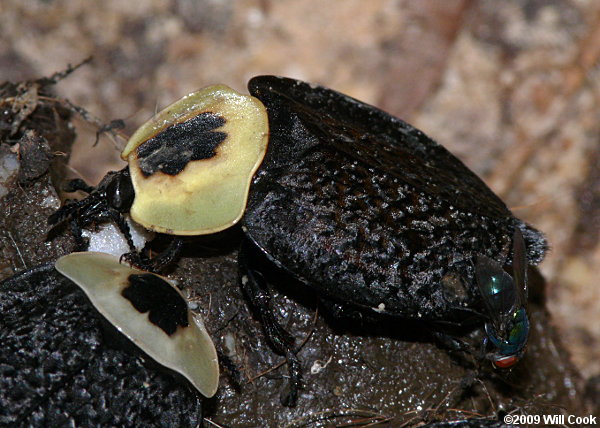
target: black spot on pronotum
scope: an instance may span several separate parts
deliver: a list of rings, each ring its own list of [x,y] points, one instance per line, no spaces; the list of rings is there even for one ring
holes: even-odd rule
[[[211,112],[204,112],[186,121],[170,126],[138,147],[137,152],[140,168],[145,178],[159,171],[172,176],[179,174],[190,161],[209,159],[216,155],[215,149],[227,138],[227,133],[213,130],[221,127],[227,122],[223,117]]]
[[[128,277],[130,285],[122,291],[122,295],[131,302],[135,309],[142,313],[149,312],[149,320],[163,330],[167,335],[171,335],[176,331],[178,326],[184,327],[188,327],[188,314],[186,302],[175,289],[162,279],[152,274],[146,273],[144,274],[133,274]]]

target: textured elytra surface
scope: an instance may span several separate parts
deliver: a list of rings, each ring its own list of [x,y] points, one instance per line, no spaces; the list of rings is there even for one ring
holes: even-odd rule
[[[46,264],[0,283],[0,311],[3,315],[0,328],[0,426],[132,426],[152,425],[175,426],[194,426],[201,421],[201,401],[190,388],[177,382],[172,376],[145,368],[137,357],[115,345],[116,332],[103,333],[102,320],[79,289],[55,271],[52,264]]]
[[[434,319],[448,318],[460,310],[460,305],[479,306],[479,299],[474,280],[473,265],[476,255],[485,255],[503,264],[507,263],[512,233],[517,226],[524,232],[530,264],[540,263],[547,246],[541,233],[514,217],[502,201],[473,173],[445,149],[411,126],[375,108],[328,89],[288,79],[265,76],[253,79],[249,84],[250,92],[263,101],[269,112],[271,136],[268,154],[253,184],[245,220],[250,238],[275,262],[303,281],[336,300],[396,315]]]

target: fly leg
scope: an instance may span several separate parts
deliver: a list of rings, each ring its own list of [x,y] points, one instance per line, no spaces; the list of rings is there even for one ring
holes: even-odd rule
[[[477,359],[476,353],[472,345],[466,341],[446,331],[439,329],[439,325],[435,326],[430,325],[428,328],[431,335],[438,344],[438,345],[447,350],[450,357],[461,366],[471,368],[477,365],[472,359],[474,357]],[[443,323],[448,325],[452,325],[455,323]]]
[[[241,282],[242,288],[252,307],[260,316],[265,333],[274,350],[285,357],[287,361],[289,373],[289,389],[281,398],[282,404],[289,407],[295,406],[298,396],[298,391],[301,386],[301,378],[302,376],[300,362],[296,355],[295,346],[295,342],[293,336],[285,330],[277,320],[273,311],[270,306],[271,296],[266,282],[262,274],[248,265],[246,259],[245,250],[248,244],[244,244],[240,253],[240,267],[242,271]]]
[[[436,331],[431,331],[432,336],[444,347],[450,350],[455,351],[460,351],[470,353],[471,350],[469,345],[466,342],[444,332]]]

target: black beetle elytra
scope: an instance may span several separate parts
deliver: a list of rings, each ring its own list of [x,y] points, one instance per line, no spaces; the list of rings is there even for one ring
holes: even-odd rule
[[[480,308],[488,296],[483,296],[477,284],[475,266],[485,258],[495,269],[511,263],[509,252],[514,235],[522,236],[524,241],[522,269],[527,263],[535,265],[543,259],[547,245],[542,233],[514,217],[506,206],[475,174],[444,148],[410,125],[374,107],[329,89],[286,78],[260,75],[249,82],[249,92],[265,104],[269,116],[270,139],[267,155],[253,182],[243,225],[247,239],[274,263],[328,299],[363,310],[401,317],[428,320],[452,320],[467,308]],[[515,325],[522,326],[526,317],[523,301],[514,301],[511,314],[518,312],[519,320],[501,325],[509,331],[489,331],[491,344],[510,355],[522,353],[527,337],[519,336],[519,349],[509,349],[501,342]],[[260,296],[266,292],[263,277],[250,269],[243,282],[249,293]],[[517,286],[512,282],[504,290],[504,294],[518,295]],[[487,318],[498,319],[494,308],[487,305]],[[271,340],[280,347],[286,342],[286,335]],[[261,310],[267,323],[275,323],[274,319]],[[270,326],[266,331],[277,332],[281,329]],[[294,378],[294,362],[290,369]]]
[[[514,217],[503,202],[472,172],[444,148],[413,127],[373,107],[331,90],[290,79],[266,76],[253,78],[249,84],[250,92],[266,105],[270,123],[270,143],[267,155],[253,182],[244,220],[246,235],[276,263],[307,283],[318,284],[319,291],[333,298],[343,296],[357,306],[390,314],[429,319],[444,318],[455,309],[443,297],[444,279],[457,273],[469,286],[470,294],[466,303],[479,298],[472,265],[478,254],[504,263],[507,259],[504,249],[510,244],[515,227],[520,228],[524,236],[529,264],[538,264],[544,256],[546,243],[541,233]]]
[[[472,172],[447,150],[410,125],[374,107],[329,89],[296,80],[271,76],[258,76],[249,81],[249,92],[264,104],[268,116],[269,144],[266,155],[251,184],[247,207],[241,223],[245,236],[240,257],[243,287],[265,323],[265,329],[274,347],[288,359],[292,386],[286,404],[295,403],[300,376],[299,362],[295,355],[293,338],[280,326],[269,308],[269,296],[263,275],[245,254],[257,249],[276,265],[329,300],[362,311],[430,321],[458,319],[467,310],[483,310],[488,322],[486,326],[490,345],[498,349],[492,358],[496,363],[506,357],[515,357],[508,366],[521,356],[526,342],[526,333],[513,332],[526,324],[525,301],[520,297],[525,286],[523,270],[527,264],[537,265],[543,258],[548,245],[541,233],[514,216],[502,201]],[[477,277],[482,281],[500,279],[507,280],[500,294],[510,305],[490,306],[494,287],[477,283]],[[500,275],[503,265],[514,264],[510,254],[520,252],[519,266],[514,266],[514,277]],[[151,176],[169,176],[169,171],[153,167]],[[196,167],[196,158],[191,156],[181,171]],[[144,138],[134,138],[139,132],[132,137],[135,148],[144,144]],[[157,227],[158,231],[177,234],[171,227]],[[261,144],[261,131],[256,131],[256,143]],[[154,141],[152,152],[163,147]],[[143,212],[151,214],[152,208],[146,207]],[[169,186],[163,185],[162,190],[169,193]],[[224,182],[226,174],[216,177]],[[202,193],[192,199],[202,199]]]

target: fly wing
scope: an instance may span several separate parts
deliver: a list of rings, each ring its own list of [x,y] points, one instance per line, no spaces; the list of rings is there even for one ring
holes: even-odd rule
[[[502,266],[497,262],[485,256],[477,256],[475,271],[477,283],[485,306],[490,317],[495,325],[500,325],[507,315],[513,313],[518,304],[518,292],[513,278],[503,270]]]
[[[525,242],[524,241],[523,236],[519,228],[516,228],[513,236],[513,276],[515,285],[517,289],[518,305],[525,305],[527,301],[528,297],[527,270],[527,263]]]

